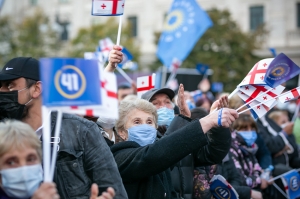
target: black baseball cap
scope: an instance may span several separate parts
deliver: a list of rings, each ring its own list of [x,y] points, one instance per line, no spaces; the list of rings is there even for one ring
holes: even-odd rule
[[[162,93],[167,95],[170,99],[171,101],[174,98],[175,94],[176,93],[172,90],[168,88],[157,89],[153,88],[155,89],[152,89],[148,91],[141,96],[141,98],[146,100],[150,102],[152,97],[157,94]]]
[[[39,61],[31,57],[16,57],[7,62],[0,73],[0,80],[10,80],[14,79],[21,78],[21,77],[38,81],[40,80],[39,67]]]

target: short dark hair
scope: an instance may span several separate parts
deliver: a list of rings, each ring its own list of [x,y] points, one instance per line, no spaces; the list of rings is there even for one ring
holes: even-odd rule
[[[131,87],[132,86],[128,83],[123,83],[118,86],[118,90],[123,89],[130,89]]]
[[[31,79],[25,78],[26,82],[26,86],[29,88],[38,82],[38,81]]]

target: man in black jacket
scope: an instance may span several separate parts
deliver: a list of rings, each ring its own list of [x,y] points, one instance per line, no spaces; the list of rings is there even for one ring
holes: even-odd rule
[[[54,181],[57,185],[58,192],[61,198],[84,198],[88,199],[90,196],[92,183],[98,184],[100,193],[109,187],[113,187],[116,192],[116,198],[124,199],[128,198],[115,162],[113,157],[96,124],[78,116],[69,114],[63,114],[60,135],[59,147],[54,177]],[[2,117],[21,120],[31,126],[37,133],[41,138],[42,120],[41,110],[42,100],[41,96],[42,90],[42,85],[39,74],[39,63],[36,59],[29,57],[19,57],[11,60],[4,66],[0,76],[1,85],[0,92],[0,108]],[[54,113],[51,118],[51,131],[54,132],[56,121],[56,114]]]

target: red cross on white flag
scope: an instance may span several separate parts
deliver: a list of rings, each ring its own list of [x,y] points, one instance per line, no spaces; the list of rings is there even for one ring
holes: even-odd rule
[[[175,58],[173,58],[172,63],[170,67],[170,71],[173,73],[176,73],[178,69],[181,65],[182,63],[179,59]]]
[[[103,16],[112,16],[123,15],[125,4],[125,0],[93,0],[92,3],[92,15]]]
[[[102,53],[105,60],[107,60],[109,56],[109,54],[112,49],[114,45],[114,44],[111,39],[107,37],[107,38],[99,40],[99,44],[101,52]]]
[[[153,74],[149,76],[145,76],[139,77],[137,79],[137,93],[139,98],[141,98],[142,95],[148,91],[154,88],[155,88],[155,74]]]
[[[250,85],[240,86],[239,91],[240,91],[244,93],[248,96],[248,99],[243,99],[246,103],[251,101],[251,100],[255,98],[257,100],[255,101],[263,102],[266,106],[271,107],[276,99],[275,100],[274,98],[281,94],[281,92],[286,88],[280,85],[273,89],[271,87],[267,86]],[[269,89],[270,91],[266,93],[264,92],[268,91]],[[271,88],[273,90],[270,90]],[[273,100],[270,99],[272,99],[273,97]]]
[[[260,85],[265,84],[267,83],[264,81],[264,77],[266,72],[268,68],[270,63],[275,59],[273,58],[267,58],[269,59],[264,59],[256,63],[254,66],[243,80],[238,86],[242,86],[252,84]]]
[[[298,88],[295,88],[291,90],[286,92],[278,98],[280,102],[284,103],[285,102],[292,101],[290,100],[298,99],[300,95],[300,87],[296,87]]]

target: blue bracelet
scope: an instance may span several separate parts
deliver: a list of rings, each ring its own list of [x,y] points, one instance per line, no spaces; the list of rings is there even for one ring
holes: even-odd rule
[[[222,116],[222,112],[223,108],[221,108],[218,114],[218,124],[221,128],[222,126],[221,120]]]

